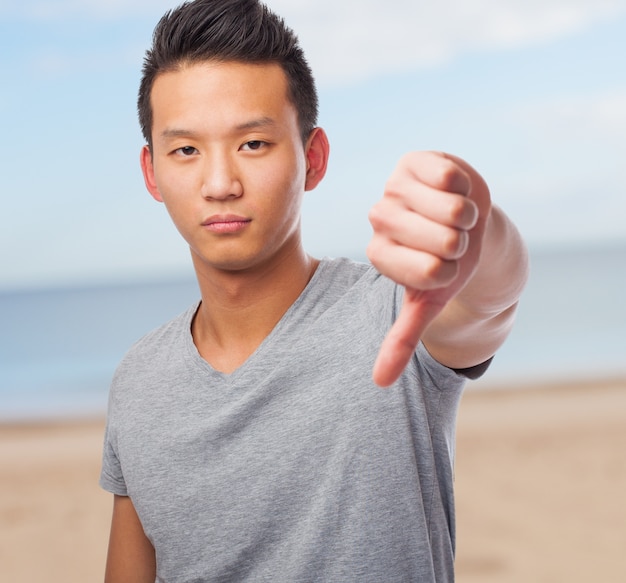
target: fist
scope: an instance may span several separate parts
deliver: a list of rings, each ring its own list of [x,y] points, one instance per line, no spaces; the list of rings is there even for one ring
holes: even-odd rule
[[[403,157],[387,182],[383,198],[370,211],[369,218],[373,228],[373,236],[367,250],[368,257],[378,271],[406,288],[404,303],[398,318],[384,342],[374,369],[374,380],[381,386],[388,386],[399,376],[414,352],[424,330],[462,288],[474,272],[479,258],[485,223],[490,210],[490,198],[486,184],[474,169],[461,160],[446,154],[430,152],[414,152]]]

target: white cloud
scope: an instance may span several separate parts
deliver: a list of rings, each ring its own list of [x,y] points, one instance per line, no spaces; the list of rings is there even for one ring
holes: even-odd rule
[[[267,4],[286,19],[287,23],[298,32],[317,75],[322,83],[348,82],[392,71],[399,71],[436,65],[464,52],[478,50],[492,50],[535,44],[578,32],[596,23],[626,12],[626,0],[441,0],[437,2],[406,0],[267,0]],[[27,0],[21,3],[12,2],[0,5],[0,18],[19,15],[39,19],[52,19],[76,17],[108,20],[140,17],[154,22],[167,9],[174,7],[178,3],[168,0]]]
[[[28,58],[29,69],[38,76],[45,78],[61,78],[87,71],[91,72],[98,71],[117,70],[124,65],[138,67],[145,49],[137,46],[129,47],[121,47],[117,50],[104,50],[89,53],[64,50],[54,47],[44,47],[36,50]]]
[[[100,19],[121,19],[137,15],[161,13],[176,4],[167,0],[136,0],[132,2],[125,0],[26,0],[19,2],[8,1],[0,3],[0,19],[15,17],[37,20],[55,20],[75,17],[79,18]]]
[[[626,133],[626,90],[600,94],[581,96],[574,96],[562,98],[549,102],[540,106],[530,107],[523,113],[523,118],[544,135],[549,134],[556,140],[566,141],[577,135],[592,140],[617,141],[621,144]]]
[[[406,0],[300,0],[268,0],[268,4],[285,17],[287,21],[299,34],[315,69],[322,81],[349,81],[382,73],[436,65],[466,51],[500,49],[535,44],[571,34],[626,11],[626,0],[441,0],[437,2]]]
[[[623,221],[626,214],[626,195],[621,177],[624,161],[623,137],[626,132],[626,89],[580,95],[555,97],[543,102],[505,108],[499,113],[496,121],[508,139],[503,140],[503,156],[492,161],[491,186],[502,204],[512,215],[529,241],[534,244],[611,240],[624,239]]]
[[[623,166],[624,150],[623,138],[626,133],[626,87],[580,95],[564,95],[548,98],[541,102],[525,103],[503,108],[497,115],[502,127],[508,127],[511,134],[516,136],[521,154],[528,163],[545,164],[548,160],[554,172],[558,170],[560,174],[568,176],[574,175],[580,179],[582,174],[609,174],[613,181],[617,170]],[[586,163],[572,166],[572,161],[582,157]]]

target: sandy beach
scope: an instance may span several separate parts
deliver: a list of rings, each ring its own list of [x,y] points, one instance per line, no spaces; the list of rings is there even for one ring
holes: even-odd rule
[[[458,433],[456,473],[457,505],[457,579],[460,583],[583,582],[623,583],[626,579],[626,378],[617,381],[501,390],[467,390],[461,406]],[[0,426],[0,581],[15,583],[85,583],[101,581],[106,552],[111,498],[97,486],[103,427],[102,419],[79,422]]]

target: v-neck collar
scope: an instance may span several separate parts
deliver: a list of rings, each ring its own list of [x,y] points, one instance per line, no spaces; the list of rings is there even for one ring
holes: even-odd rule
[[[328,258],[323,258],[308,283],[297,298],[286,311],[271,331],[263,340],[252,354],[238,367],[232,373],[225,373],[217,370],[206,360],[200,354],[194,342],[191,331],[191,324],[201,304],[201,300],[187,312],[184,324],[184,339],[187,355],[193,363],[194,367],[202,373],[222,382],[227,381],[234,383],[257,363],[268,349],[268,346],[274,346],[279,340],[292,321],[294,313],[305,300],[320,287],[316,284],[323,276],[323,272],[327,270],[331,262]],[[324,293],[320,288],[317,293]]]

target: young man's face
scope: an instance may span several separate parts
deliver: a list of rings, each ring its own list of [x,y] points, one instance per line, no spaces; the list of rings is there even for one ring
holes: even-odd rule
[[[327,144],[322,131],[316,130],[305,146],[302,142],[296,110],[288,98],[286,76],[278,65],[256,65],[237,63],[218,63],[209,61],[162,74],[156,78],[151,95],[153,113],[152,154],[145,147],[142,153],[142,167],[148,189],[157,200],[164,202],[174,223],[191,248],[196,267],[229,270],[249,269],[284,257],[300,247],[300,209],[304,191],[316,187],[326,168]]]

